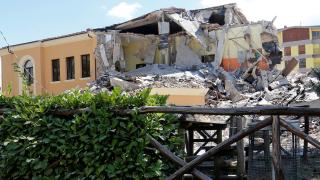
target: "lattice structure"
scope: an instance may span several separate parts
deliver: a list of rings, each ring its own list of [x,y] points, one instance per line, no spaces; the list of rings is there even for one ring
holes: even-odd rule
[[[281,131],[280,142],[281,140],[281,157],[283,173],[286,180],[299,180],[320,179],[320,152],[311,145],[309,145],[307,150],[307,154],[304,154],[303,150],[304,146],[304,141],[290,132],[282,128]],[[273,169],[271,153],[272,153],[272,143],[271,127],[267,127],[250,135],[249,138],[249,151],[248,170],[248,174],[247,179],[250,180],[267,180],[272,179],[273,175]],[[299,125],[294,125],[298,128],[299,128]]]

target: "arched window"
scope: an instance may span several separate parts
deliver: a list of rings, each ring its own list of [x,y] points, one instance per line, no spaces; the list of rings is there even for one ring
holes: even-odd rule
[[[24,77],[27,83],[27,85],[29,85],[33,84],[33,65],[31,61],[32,60],[27,60],[24,65],[23,67],[24,69]]]

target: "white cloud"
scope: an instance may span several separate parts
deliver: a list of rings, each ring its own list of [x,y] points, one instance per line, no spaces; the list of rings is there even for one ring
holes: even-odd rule
[[[237,0],[236,2],[239,7],[248,19],[249,21],[268,20],[272,20],[276,15],[277,17],[275,24],[278,28],[282,28],[285,25],[289,26],[306,25],[319,25],[320,21],[318,17],[320,17],[320,11],[318,10],[320,5],[320,0],[310,0],[306,1],[296,0],[270,0],[266,1],[254,0]],[[207,7],[220,5],[235,2],[234,0],[201,0],[200,3],[203,7]]]
[[[107,15],[123,19],[127,20],[132,19],[134,15],[138,9],[142,8],[142,5],[136,2],[137,3],[130,4],[126,2],[122,2],[118,4],[110,9],[107,13]]]

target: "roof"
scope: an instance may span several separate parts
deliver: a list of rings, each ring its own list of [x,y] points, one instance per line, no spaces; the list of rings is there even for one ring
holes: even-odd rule
[[[63,38],[70,37],[74,36],[88,33],[88,31],[81,31],[79,32],[73,33],[59,36],[47,38],[39,40],[31,41],[23,43],[16,44],[12,45],[10,45],[11,47],[23,45],[34,43],[38,42],[41,43],[39,42],[44,42],[54,40]],[[7,49],[7,46],[0,48],[0,50],[5,49]]]
[[[298,28],[320,28],[320,25],[313,25],[311,26],[296,26],[285,27],[283,28],[277,30],[280,31],[281,31],[289,29]]]

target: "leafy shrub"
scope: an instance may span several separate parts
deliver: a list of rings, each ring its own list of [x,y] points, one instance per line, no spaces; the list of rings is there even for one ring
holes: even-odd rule
[[[135,96],[131,96],[121,93],[120,89],[115,89],[111,94],[105,93],[94,95],[88,92],[74,91],[56,96],[43,96],[33,97],[25,95],[9,98],[1,96],[0,101],[1,106],[9,107],[0,123],[0,179],[129,179],[163,178],[174,167],[158,153],[154,148],[150,147],[146,134],[148,133],[165,144],[169,145],[170,150],[178,151],[181,146],[182,138],[177,135],[178,122],[174,116],[160,113],[145,115],[138,114],[135,110],[129,115],[118,113],[128,109],[135,109],[142,106],[164,105],[166,97],[160,96],[150,96],[147,90]],[[59,109],[77,109],[79,108],[90,108],[90,111],[68,117],[57,116],[49,112]]]

